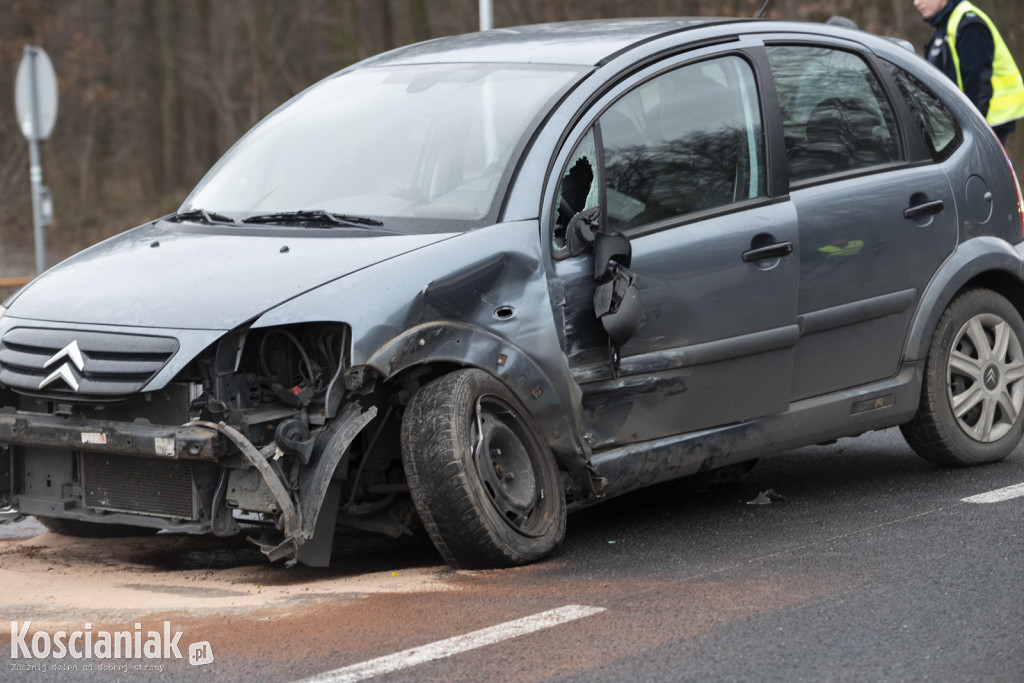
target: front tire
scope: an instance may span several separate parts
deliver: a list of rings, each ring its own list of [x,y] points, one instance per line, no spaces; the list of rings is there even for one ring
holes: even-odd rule
[[[986,289],[972,289],[958,296],[945,311],[937,327],[927,359],[918,415],[910,422],[900,427],[904,437],[916,453],[927,460],[942,465],[973,465],[998,461],[1008,456],[1020,442],[1024,423],[1024,322],[1014,306],[1001,295]]]
[[[548,555],[565,537],[566,507],[559,474],[550,450],[538,437],[536,428],[522,404],[500,381],[480,370],[458,370],[423,386],[409,403],[403,416],[401,441],[404,467],[413,502],[435,546],[452,568],[481,568],[519,566]]]

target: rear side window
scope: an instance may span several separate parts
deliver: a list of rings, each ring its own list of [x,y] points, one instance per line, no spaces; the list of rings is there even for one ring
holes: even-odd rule
[[[915,121],[920,128],[933,158],[937,161],[945,159],[958,148],[963,138],[962,131],[945,105],[917,79],[907,72],[893,64],[887,63],[901,93],[907,101]]]
[[[820,47],[775,45],[767,48],[784,124],[790,183],[797,183],[833,174],[870,168],[903,160],[903,147],[895,116],[881,84],[864,60],[853,53]]]

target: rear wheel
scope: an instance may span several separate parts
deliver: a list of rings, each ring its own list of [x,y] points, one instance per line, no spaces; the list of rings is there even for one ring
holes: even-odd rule
[[[402,448],[404,467],[414,504],[430,537],[445,560],[454,568],[506,567],[524,564],[544,557],[560,543],[565,532],[566,507],[559,474],[549,448],[538,438],[533,422],[517,398],[498,380],[480,370],[457,370],[422,387],[408,404],[402,421]]]
[[[78,520],[40,516],[35,516],[36,520],[50,531],[65,536],[87,538],[111,538],[141,536],[148,536],[156,533],[158,529],[119,524],[110,524],[96,523]]]
[[[1024,427],[1024,323],[1019,313],[1009,301],[991,290],[974,288],[958,296],[944,313],[937,327],[927,359],[919,412],[913,420],[900,428],[914,451],[927,460],[944,465],[971,465],[997,461],[1009,455],[1019,443]]]

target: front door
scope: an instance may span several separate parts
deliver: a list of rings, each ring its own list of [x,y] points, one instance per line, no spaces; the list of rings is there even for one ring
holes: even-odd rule
[[[770,202],[767,196],[764,134],[753,67],[742,54],[736,53],[673,68],[642,82],[605,107],[599,119],[575,147],[565,167],[559,200],[561,218],[553,233],[556,259],[553,297],[561,303],[565,353],[582,394],[586,435],[592,447],[644,441],[784,411],[788,405],[797,337],[798,229],[795,210],[789,202]],[[594,254],[569,255],[565,231],[572,214],[600,205],[605,229],[627,235],[633,249],[629,272],[636,276],[643,316],[638,331],[620,348],[616,363],[608,338],[594,314]]]

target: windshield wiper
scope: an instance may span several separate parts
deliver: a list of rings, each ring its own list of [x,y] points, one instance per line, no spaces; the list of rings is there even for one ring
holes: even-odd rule
[[[235,219],[215,212],[211,212],[204,209],[194,209],[189,211],[176,213],[169,217],[170,220],[184,221],[203,222],[210,224],[232,224],[237,223]]]
[[[295,211],[266,214],[251,216],[242,220],[243,223],[268,223],[272,224],[297,223],[324,227],[339,226],[369,228],[384,225],[381,221],[370,218],[333,213],[325,210],[301,210]]]

